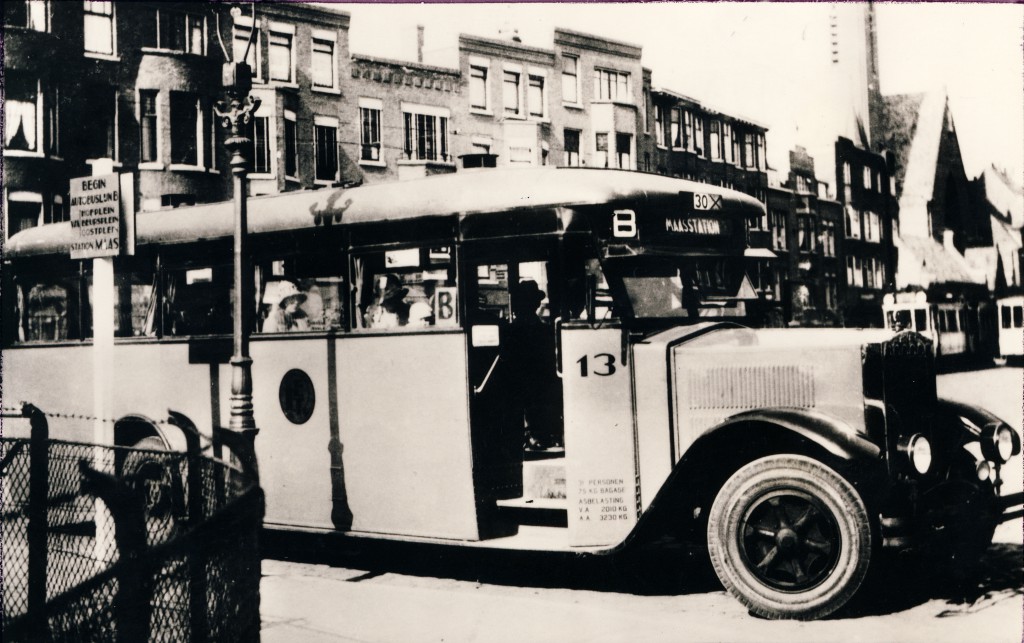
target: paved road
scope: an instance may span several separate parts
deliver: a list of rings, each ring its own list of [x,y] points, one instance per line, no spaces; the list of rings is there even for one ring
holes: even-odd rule
[[[1004,524],[982,562],[980,579],[968,584],[932,579],[909,580],[853,613],[817,623],[773,622],[753,618],[718,586],[705,567],[679,554],[659,571],[679,566],[687,576],[644,573],[645,583],[607,561],[548,554],[499,554],[431,546],[379,547],[373,544],[317,540],[295,541],[284,555],[307,562],[264,561],[261,608],[264,641],[453,642],[499,643],[506,641],[611,642],[628,641],[784,641],[788,643],[837,641],[1022,642],[1024,561],[1021,520]],[[1020,428],[1024,422],[1021,409],[1024,374],[1021,369],[1001,368],[940,376],[939,394],[986,406]],[[1022,489],[1024,476],[1019,464],[1006,474],[1008,492]]]

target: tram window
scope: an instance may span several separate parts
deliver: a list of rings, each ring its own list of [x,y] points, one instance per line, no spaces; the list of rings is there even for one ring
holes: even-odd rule
[[[956,310],[945,310],[943,313],[945,317],[945,321],[946,331],[952,333],[960,332],[957,320]]]
[[[1002,306],[1000,309],[1001,324],[1001,328],[1006,329],[1011,328],[1011,307],[1006,306]]]
[[[82,334],[79,325],[81,296],[78,276],[55,280],[51,277],[44,280],[27,279],[16,284],[18,325],[18,340],[32,342],[61,341],[71,339],[82,339]]]
[[[1024,327],[1024,307],[1020,306],[1013,306],[1013,322],[1014,328],[1019,328]]]
[[[945,311],[941,310],[936,310],[936,318],[937,328],[938,332],[943,333],[947,332],[947,328]]]
[[[899,330],[910,329],[911,315],[909,310],[897,310],[895,311],[889,311],[889,325],[892,330]]]
[[[167,271],[164,293],[165,299],[165,332],[175,336],[231,333],[233,292],[231,288],[231,274],[227,266],[183,268]]]
[[[457,287],[452,266],[450,247],[419,247],[412,248],[361,253],[353,257],[354,298],[356,302],[353,327],[359,329],[414,330],[435,327],[454,327],[458,325]]]
[[[915,330],[922,333],[928,329],[927,316],[927,311],[923,309],[918,309],[914,311]]]
[[[344,313],[348,292],[344,277],[340,273],[337,256],[317,256],[313,255],[259,263],[257,267],[257,300],[261,303],[258,327],[261,332],[316,331],[341,330],[344,325]]]

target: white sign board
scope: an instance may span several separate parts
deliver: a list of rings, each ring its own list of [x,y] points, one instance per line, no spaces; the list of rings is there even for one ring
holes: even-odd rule
[[[118,256],[121,252],[122,212],[118,174],[110,174],[101,176],[75,178],[70,180],[70,222],[76,237],[70,246],[70,255],[72,259]]]

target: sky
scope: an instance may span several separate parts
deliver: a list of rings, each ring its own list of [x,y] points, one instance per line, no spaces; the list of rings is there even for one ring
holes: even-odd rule
[[[456,68],[458,33],[498,38],[500,28],[516,28],[525,45],[551,48],[555,26],[643,46],[643,65],[653,70],[653,85],[685,94],[721,111],[749,118],[768,127],[768,158],[772,168],[788,169],[788,151],[801,143],[813,152],[814,122],[830,104],[826,86],[820,82],[818,62],[827,67],[830,4],[790,3],[512,4],[344,4],[332,5],[351,14],[350,49],[354,53],[415,61],[417,24],[425,26],[424,63]],[[948,94],[968,176],[975,177],[990,163],[1006,170],[1022,184],[1024,169],[1024,56],[1022,52],[1024,4],[876,4],[882,94],[943,90]],[[832,175],[819,160],[819,177]]]

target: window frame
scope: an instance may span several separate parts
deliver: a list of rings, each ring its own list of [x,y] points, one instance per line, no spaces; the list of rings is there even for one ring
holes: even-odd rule
[[[232,48],[231,46],[232,59],[236,62],[240,62],[238,58],[244,50],[242,46],[248,42],[251,32],[255,31],[250,50],[252,62],[247,58],[245,62],[250,65],[254,83],[263,83],[263,63],[261,50],[263,34],[259,24],[253,24],[252,18],[245,16],[238,16],[233,22],[231,34]]]
[[[83,54],[88,57],[111,58],[117,58],[116,3],[111,0],[83,0]],[[109,51],[90,49],[89,23],[98,24],[101,20],[104,24],[100,26],[105,30],[109,27]],[[97,11],[96,9],[109,6],[109,11]],[[104,45],[108,39],[104,38]]]
[[[298,126],[296,113],[294,111],[285,109],[283,114],[284,130],[284,175],[286,179],[298,181],[300,176],[299,169],[298,138]],[[295,171],[289,172],[289,165]]]
[[[160,128],[162,119],[160,105],[160,90],[139,88],[137,91],[136,116],[139,127],[140,144],[139,149],[139,163],[140,169],[153,169],[153,165],[160,165],[159,169],[163,168],[162,162],[163,145]],[[152,152],[151,159],[145,155],[147,138],[145,123],[151,122]],[[152,113],[143,113],[144,98],[151,95],[153,109]]]
[[[450,109],[443,107],[402,102],[401,109],[403,120],[403,146],[404,162],[419,163],[452,163],[450,144],[451,140],[449,131],[451,118]],[[427,138],[424,134],[427,119],[433,119],[429,134],[431,154],[424,155],[421,143]]]
[[[339,72],[338,57],[337,34],[331,31],[316,29],[311,32],[310,45],[310,84],[313,91],[333,93],[339,89]],[[317,65],[318,57],[322,60],[324,52],[317,52],[317,44],[327,44],[330,48],[330,75],[331,81],[329,85],[318,83],[316,70],[323,67]]]
[[[156,48],[160,50],[199,56],[205,56],[207,52],[207,44],[208,30],[206,16],[200,13],[165,7],[156,7]],[[165,18],[172,17],[184,19],[184,24],[176,26],[183,27],[181,34],[183,47],[179,48],[163,42]],[[195,43],[192,28],[194,19],[199,19],[202,33],[199,38],[199,52],[193,51]]]
[[[290,24],[275,22],[270,22],[268,32],[268,69],[267,78],[269,83],[287,86],[297,86],[296,65],[296,39],[295,26]],[[275,59],[274,52],[281,50],[282,46],[280,42],[275,42],[275,38],[279,40],[283,37],[288,45],[284,48],[288,59],[287,79],[275,77]]]
[[[582,167],[582,159],[580,149],[580,143],[582,136],[582,130],[571,128],[563,128],[563,142],[564,162],[566,167]],[[567,134],[571,132],[575,135],[575,150],[569,150]],[[572,163],[574,153],[576,163]]]
[[[386,165],[382,141],[383,101],[379,99],[361,97],[358,102],[359,118],[359,131],[360,141],[359,164],[364,165],[370,165],[381,166]],[[364,113],[376,112],[376,142],[377,158],[367,158],[365,152],[367,147],[373,147],[374,143],[365,141],[366,130],[364,120]]]
[[[523,76],[522,69],[518,67],[504,66],[502,72],[502,112],[505,118],[511,118],[520,119],[525,117],[522,92],[522,80]],[[510,107],[509,102],[509,98],[514,98],[514,106]],[[510,79],[515,82],[510,83]]]
[[[562,60],[561,72],[562,80],[562,102],[567,105],[577,107],[582,106],[582,89],[580,81],[580,56],[575,54],[568,54],[562,53]],[[574,98],[566,99],[566,91],[567,83],[572,89]],[[566,61],[572,60],[572,72],[566,72]]]
[[[593,101],[629,104],[634,104],[631,93],[631,84],[630,73],[606,67],[594,66],[594,84]],[[607,90],[608,96],[603,95]]]
[[[273,115],[261,115],[257,113],[252,115],[248,125],[251,130],[251,168],[249,176],[255,179],[267,179],[276,177],[276,158],[275,149],[276,129],[273,125]],[[265,154],[266,167],[261,169],[257,164],[260,150],[259,141],[258,123],[262,123],[265,129],[263,133],[264,141],[262,147]]]
[[[469,59],[469,91],[470,111],[477,114],[492,115],[492,93],[489,84],[491,79],[490,72],[490,63],[489,59],[472,56]],[[483,104],[476,104],[477,94],[479,93]],[[478,86],[475,78],[480,81]]]
[[[321,185],[332,185],[340,180],[340,157],[338,145],[339,120],[335,117],[323,115],[314,115],[313,141],[314,149],[314,184]],[[334,174],[332,178],[321,178],[320,174],[321,164],[321,145],[319,133],[320,129],[334,130],[334,148],[333,152]]]
[[[193,92],[183,92],[169,91],[168,112],[171,128],[176,133],[171,138],[169,169],[205,169],[207,152],[208,152],[205,127],[207,109],[205,102],[200,94]],[[176,120],[174,112],[175,96],[193,97],[195,106],[195,164],[175,160],[175,141],[181,141],[182,128],[175,126]]]

